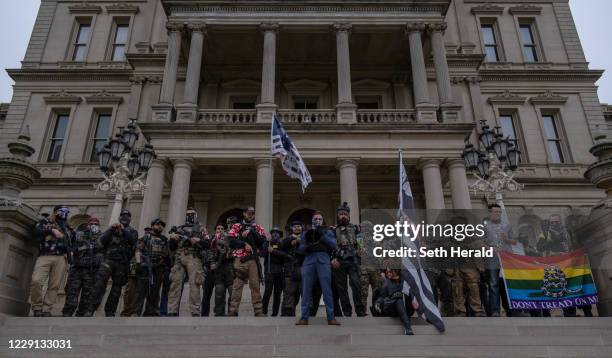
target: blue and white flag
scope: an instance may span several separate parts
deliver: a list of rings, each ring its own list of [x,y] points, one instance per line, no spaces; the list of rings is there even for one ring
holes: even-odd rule
[[[292,178],[297,179],[301,182],[303,193],[312,180],[310,174],[303,160],[296,147],[290,138],[275,114],[274,114],[272,123],[271,140],[271,154],[281,160],[282,167],[287,175]]]
[[[403,282],[403,293],[407,295],[411,295],[418,304],[417,312],[422,315],[441,332],[445,332],[445,326],[435,300],[432,288],[428,278],[424,270],[421,266],[417,255],[417,258],[402,257],[402,270],[401,275]],[[399,205],[398,216],[398,220],[403,221],[414,222],[414,200],[406,169],[403,163],[403,159],[401,150],[399,151],[400,179]],[[417,246],[417,242],[402,236],[402,244],[407,248],[412,248],[416,252],[420,252]]]

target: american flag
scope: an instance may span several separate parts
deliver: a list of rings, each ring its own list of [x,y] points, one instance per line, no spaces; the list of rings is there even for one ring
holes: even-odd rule
[[[421,266],[417,254],[416,258],[402,257],[402,268],[403,292],[407,295],[411,294],[418,303],[418,313],[422,315],[441,332],[444,332],[445,326],[435,300],[432,288],[424,270]],[[414,200],[406,169],[403,163],[402,151],[400,149],[399,154],[400,176],[399,209],[398,216],[400,221],[404,220],[410,223],[413,222],[414,214]],[[418,252],[417,241],[413,241],[402,236],[402,245]]]
[[[303,193],[312,181],[310,174],[303,160],[296,147],[290,138],[275,114],[274,114],[271,133],[271,154],[281,160],[282,166],[286,174],[290,177],[299,180],[301,183]]]

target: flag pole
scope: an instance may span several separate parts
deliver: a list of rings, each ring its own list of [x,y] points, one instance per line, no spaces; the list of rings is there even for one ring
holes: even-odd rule
[[[402,213],[403,207],[403,202],[402,183],[402,169],[403,161],[402,150],[398,148],[399,160],[399,212]]]

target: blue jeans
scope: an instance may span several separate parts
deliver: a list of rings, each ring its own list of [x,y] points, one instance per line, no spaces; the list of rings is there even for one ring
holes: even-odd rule
[[[499,288],[500,278],[499,279],[500,269],[487,269],[488,277],[488,288],[489,308],[488,310],[490,314],[500,314],[500,286]]]
[[[308,320],[313,287],[317,281],[317,277],[323,294],[323,298],[326,308],[326,312],[327,320],[335,320],[332,288],[331,273],[331,267],[330,263],[323,264],[318,262],[307,264],[302,267],[302,290],[301,313],[301,320]],[[313,303],[318,306],[318,301]]]

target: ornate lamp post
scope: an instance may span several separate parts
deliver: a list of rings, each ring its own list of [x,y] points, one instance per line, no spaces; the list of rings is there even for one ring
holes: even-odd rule
[[[476,178],[476,182],[471,185],[470,189],[477,193],[484,193],[488,199],[493,196],[497,204],[501,206],[505,216],[505,208],[503,202],[503,193],[508,192],[515,192],[523,189],[524,185],[517,182],[514,178],[514,171],[517,169],[520,162],[520,151],[516,142],[504,137],[499,126],[492,130],[483,119],[481,122],[481,131],[478,135],[479,142],[476,147],[467,141],[463,154],[463,158],[467,169]]]
[[[118,132],[102,149],[98,151],[99,165],[100,170],[103,172],[104,180],[99,183],[94,185],[97,191],[115,194],[115,200],[109,224],[116,222],[122,209],[134,193],[143,193],[145,188],[145,178],[156,156],[153,146],[147,143],[141,148],[136,148],[136,144],[140,135],[139,131],[136,125],[135,120],[131,120],[127,127],[119,127]]]

